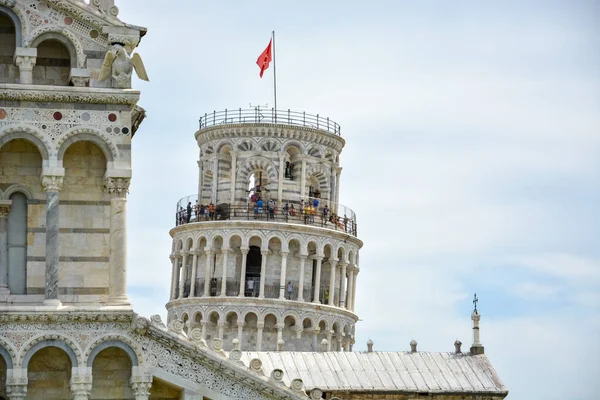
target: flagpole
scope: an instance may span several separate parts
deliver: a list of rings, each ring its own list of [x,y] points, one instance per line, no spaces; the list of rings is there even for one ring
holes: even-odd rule
[[[272,31],[273,62],[273,69],[274,75],[273,73],[274,83],[274,107],[275,111],[274,118],[276,123],[277,121],[277,102],[276,81],[276,66],[275,45],[275,31]]]

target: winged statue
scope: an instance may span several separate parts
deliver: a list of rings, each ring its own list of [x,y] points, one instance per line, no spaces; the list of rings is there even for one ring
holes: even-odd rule
[[[147,73],[140,55],[137,52],[130,57],[122,44],[118,43],[113,43],[112,47],[106,54],[104,60],[98,79],[99,81],[103,81],[112,75],[112,87],[119,88],[131,88],[131,77],[133,69],[141,80],[149,81]]]

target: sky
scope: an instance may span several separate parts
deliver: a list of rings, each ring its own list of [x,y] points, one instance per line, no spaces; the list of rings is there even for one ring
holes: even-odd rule
[[[357,284],[356,312],[358,316],[355,350],[365,350],[369,337],[379,351],[407,351],[412,338],[422,351],[452,351],[456,338],[470,347],[472,298],[477,292],[485,352],[510,392],[509,400],[595,400],[600,390],[600,61],[600,2],[577,0],[511,1],[390,1],[193,1],[117,0],[122,21],[149,28],[138,49],[152,82],[135,81],[148,116],[133,139],[133,175],[128,204],[128,290],[136,312],[146,315],[161,313],[168,298],[171,266],[169,256],[176,201],[197,191],[197,146],[194,139],[199,117],[206,112],[273,103],[272,68],[260,79],[256,59],[268,43],[272,29],[276,31],[278,107],[327,116],[341,125],[346,145],[342,153],[341,202],[357,212],[359,237],[364,241]]]

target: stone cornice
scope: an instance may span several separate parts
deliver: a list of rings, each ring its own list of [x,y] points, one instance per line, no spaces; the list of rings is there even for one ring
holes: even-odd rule
[[[340,136],[335,135],[323,130],[303,126],[279,124],[259,123],[245,123],[241,124],[229,124],[204,128],[194,133],[199,146],[205,143],[216,140],[243,137],[269,137],[304,141],[316,143],[330,147],[340,153],[345,145],[345,140]]]
[[[238,382],[259,391],[263,394],[277,400],[306,400],[306,396],[296,393],[290,389],[283,386],[273,384],[265,377],[249,371],[245,365],[241,365],[235,362],[221,356],[216,352],[197,346],[186,340],[184,336],[179,336],[166,330],[155,322],[142,319],[149,322],[144,322],[145,329],[136,331],[138,334],[145,335],[158,342],[208,367],[214,371],[233,378]]]
[[[112,311],[108,312],[88,311],[52,311],[48,312],[40,311],[34,312],[20,311],[16,311],[0,312],[0,323],[29,322],[116,322],[131,323],[134,314],[131,310],[125,311]]]
[[[0,100],[42,102],[71,103],[104,104],[116,104],[129,105],[132,109],[138,102],[140,96],[140,92],[136,90],[126,89],[81,88],[77,87],[48,86],[38,85],[4,84],[0,84]]]

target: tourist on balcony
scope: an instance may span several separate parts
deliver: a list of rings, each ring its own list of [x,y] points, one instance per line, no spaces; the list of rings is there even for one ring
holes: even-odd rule
[[[292,204],[289,209],[289,215],[293,217],[296,215],[296,211],[293,204]]]
[[[269,199],[268,204],[268,209],[269,217],[270,219],[274,219],[274,211],[275,205],[273,200],[271,199]]]
[[[293,286],[290,280],[289,282],[288,280],[287,287],[288,300],[291,300],[292,296],[293,288]]]
[[[323,222],[327,222],[329,214],[329,210],[330,211],[327,205],[326,204],[322,211],[322,214]]]
[[[211,202],[209,205],[208,210],[209,208],[209,216],[211,220],[214,219],[215,211],[215,207],[213,203]]]
[[[195,203],[194,212],[195,210],[196,221],[200,221],[200,205],[198,200],[196,200]]]
[[[202,204],[200,204],[199,212],[198,217],[198,221],[206,219],[205,218],[205,206]]]
[[[191,218],[192,212],[192,207],[191,202],[188,202],[188,204],[186,208],[187,215],[186,216],[186,223],[189,223]]]
[[[257,203],[257,211],[259,215],[259,217],[262,213],[264,203],[261,197],[259,197]]]
[[[205,220],[209,220],[209,208],[207,205],[204,209],[204,216]]]

